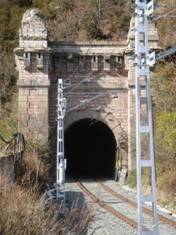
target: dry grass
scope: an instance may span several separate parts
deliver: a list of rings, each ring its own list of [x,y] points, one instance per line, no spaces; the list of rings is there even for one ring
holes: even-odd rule
[[[17,169],[17,181],[24,186],[29,187],[37,183],[41,185],[39,186],[44,186],[49,176],[48,177],[48,172],[49,166],[45,165],[45,164],[42,160],[40,155],[35,149],[31,151],[26,153],[23,160],[21,162],[18,166]]]
[[[28,143],[26,145],[26,149],[23,157],[16,165],[16,180],[18,184],[22,185],[27,188],[32,187],[32,186],[37,184],[39,185],[41,189],[45,190],[46,186],[46,184],[50,179],[49,173],[50,169],[51,161],[51,155],[49,151],[46,146],[42,146],[34,144]]]
[[[25,189],[15,184],[14,184],[9,187],[6,183],[1,176],[0,185],[0,192],[1,196],[0,205],[0,234],[9,234],[7,235],[16,234],[52,234],[52,229],[56,227],[56,222],[54,218],[54,212],[50,209],[46,212],[43,202],[39,196],[38,190],[39,189],[35,186],[29,189]],[[58,222],[58,228],[60,227]]]
[[[158,191],[158,195],[159,203],[163,206],[168,208],[174,212],[172,213],[176,213],[176,163],[175,159],[169,159],[169,160],[166,158],[160,162],[158,162],[157,167],[157,179]]]
[[[25,188],[16,184],[8,185],[2,176],[0,179],[0,193],[1,197],[0,204],[0,235],[20,235],[24,234],[35,235],[52,235],[75,234],[81,234],[85,230],[88,223],[90,219],[90,214],[88,211],[86,206],[84,205],[80,208],[75,202],[70,209],[69,207],[69,212],[66,217],[60,214],[61,205],[57,204],[53,204],[46,208],[44,201],[44,197],[38,192],[40,191],[38,185],[34,185],[30,188]]]
[[[31,235],[57,235],[82,234],[82,232],[86,230],[87,225],[90,219],[90,214],[84,202],[80,205],[76,200],[71,205],[67,205],[67,210],[68,212],[66,216],[61,213],[61,209],[66,206],[58,203],[47,205],[45,200],[44,193],[49,176],[49,164],[47,164],[46,153],[38,150],[40,149],[33,147],[27,149],[25,156],[17,168],[17,179],[15,183],[9,184],[4,177],[0,176],[0,235],[20,235],[24,234]]]

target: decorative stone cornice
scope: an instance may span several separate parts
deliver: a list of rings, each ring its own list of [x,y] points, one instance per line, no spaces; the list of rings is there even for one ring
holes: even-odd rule
[[[47,79],[37,79],[39,80],[33,79],[28,80],[26,79],[19,79],[17,83],[18,87],[34,87],[36,88],[40,87],[44,87],[48,88],[50,85],[50,81]]]

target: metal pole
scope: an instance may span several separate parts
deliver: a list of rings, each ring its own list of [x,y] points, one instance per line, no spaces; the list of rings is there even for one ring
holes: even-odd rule
[[[58,95],[57,114],[57,151],[56,170],[56,199],[63,198],[61,199],[65,200],[65,195],[64,191],[63,187],[65,182],[65,178],[66,162],[64,155],[64,119],[66,107],[66,100],[63,96],[63,81],[62,79],[58,79]],[[63,191],[64,192],[61,192],[61,188]]]
[[[154,53],[149,54],[148,37],[148,18],[153,12],[154,8],[154,4],[153,0],[149,1],[145,0],[135,0],[135,75],[136,97],[136,157],[137,179],[137,200],[138,208],[137,212],[138,220],[138,235],[157,235],[158,233],[157,215],[156,202],[156,190],[155,167],[154,157],[153,134],[152,106],[150,86],[150,75],[149,66],[152,66],[155,62]],[[152,221],[151,225],[146,227],[145,220],[143,212],[143,204],[146,202],[150,202],[152,206]],[[149,175],[151,182],[151,191],[149,195],[145,195],[143,191],[143,169],[149,169]],[[142,155],[143,149],[142,141],[144,137],[147,139],[147,143],[148,153],[145,157]]]

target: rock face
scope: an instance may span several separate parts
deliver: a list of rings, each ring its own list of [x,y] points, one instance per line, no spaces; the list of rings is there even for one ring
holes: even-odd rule
[[[47,31],[45,23],[45,18],[39,10],[33,9],[26,12],[23,17],[20,30],[20,38],[19,47],[15,49],[16,62],[19,73],[18,88],[19,86],[19,127],[27,137],[40,142],[47,142],[49,138],[53,141],[56,139],[57,91],[57,84],[58,78],[63,78],[65,86],[69,86],[74,87],[65,89],[64,95],[67,99],[67,111],[65,119],[65,129],[67,129],[73,124],[82,119],[92,119],[99,120],[106,124],[112,132],[117,142],[117,149],[125,153],[121,160],[120,167],[126,167],[131,171],[135,166],[135,153],[134,149],[135,135],[135,87],[134,64],[134,20],[132,19],[127,41],[111,42],[75,42],[71,43],[67,42],[48,42],[47,37]],[[151,23],[149,32],[150,36],[150,47],[156,49],[157,47],[157,32],[154,25]],[[98,95],[102,96],[87,103],[83,101],[89,100]]]

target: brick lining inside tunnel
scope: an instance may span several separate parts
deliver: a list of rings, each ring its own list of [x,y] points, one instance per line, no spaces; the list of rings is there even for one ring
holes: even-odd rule
[[[116,147],[116,141],[112,131],[107,125],[102,122],[96,120],[88,119],[83,119],[74,123],[66,130],[65,135],[65,155],[67,159],[67,169],[66,173],[67,177],[76,178],[92,178],[94,177],[99,178],[113,178],[115,171]]]

